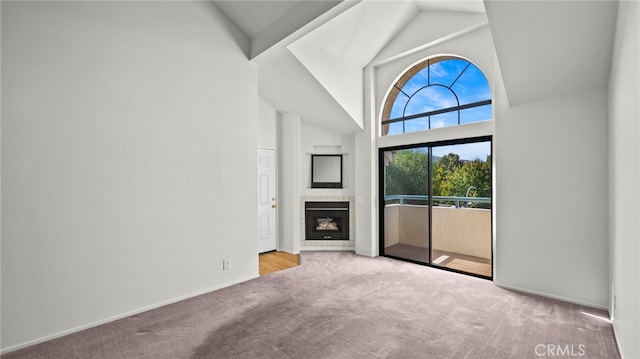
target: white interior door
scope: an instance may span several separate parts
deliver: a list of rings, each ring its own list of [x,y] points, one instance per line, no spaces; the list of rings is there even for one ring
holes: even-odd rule
[[[276,177],[276,150],[270,149],[258,149],[258,186],[259,226],[258,230],[259,248],[259,253],[276,250],[277,232],[277,223],[276,216],[277,212],[276,191],[277,186]]]

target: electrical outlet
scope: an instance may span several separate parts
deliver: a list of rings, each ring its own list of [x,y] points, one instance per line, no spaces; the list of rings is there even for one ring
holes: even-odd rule
[[[222,265],[223,272],[224,271],[228,271],[229,269],[229,261],[227,260],[223,260]]]

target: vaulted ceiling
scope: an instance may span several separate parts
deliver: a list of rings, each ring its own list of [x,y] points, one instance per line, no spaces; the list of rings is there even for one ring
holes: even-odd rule
[[[263,0],[259,1],[213,1],[219,8],[249,39],[248,57],[259,65],[259,94],[281,112],[296,112],[305,120],[340,133],[352,133],[363,128],[363,70],[378,54],[392,52],[392,39],[421,14],[442,12],[472,14],[487,18],[494,41],[498,61],[510,105],[514,106],[583,91],[607,87],[617,9],[617,0],[597,1],[501,1],[463,0],[459,1],[413,0],[359,0],[329,1],[323,0],[279,1]],[[447,33],[433,35],[445,38]]]
[[[505,87],[511,105],[517,105],[578,92],[607,87],[614,39],[617,13],[617,1],[486,1],[487,14]]]

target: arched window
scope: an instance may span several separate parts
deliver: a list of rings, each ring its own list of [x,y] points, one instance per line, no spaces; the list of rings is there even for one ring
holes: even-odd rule
[[[491,92],[486,77],[474,64],[467,60],[452,56],[440,56],[423,61],[409,69],[392,87],[384,105],[382,119],[382,136],[399,134],[488,120],[492,118]]]

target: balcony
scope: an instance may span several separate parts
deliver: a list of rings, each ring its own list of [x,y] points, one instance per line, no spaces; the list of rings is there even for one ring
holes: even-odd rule
[[[490,198],[472,197],[451,197],[433,196],[434,205],[432,213],[432,244],[431,264],[489,277],[492,275],[492,251]],[[428,196],[416,196],[394,195],[385,197],[384,217],[385,221],[384,242],[384,254],[429,264],[429,217]]]

